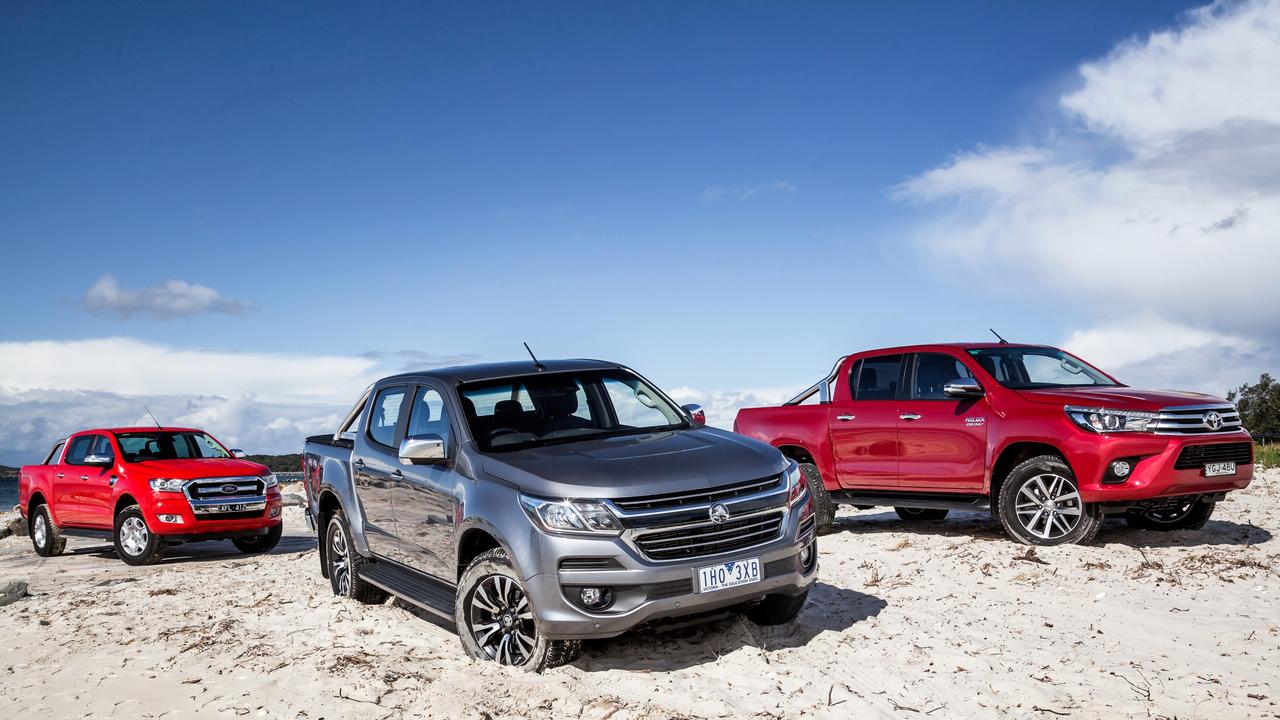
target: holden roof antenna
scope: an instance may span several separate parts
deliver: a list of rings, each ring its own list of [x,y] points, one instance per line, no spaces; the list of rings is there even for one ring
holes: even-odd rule
[[[156,425],[158,429],[163,429],[163,427],[151,412],[147,406],[144,406],[144,411],[150,416],[152,420]]]
[[[989,331],[999,340],[999,344],[1004,345],[1009,345],[1008,341],[1002,337],[993,329],[989,327]]]
[[[535,366],[537,370],[542,371],[546,369],[544,365],[538,360],[528,345],[527,342],[523,342],[524,347],[534,362]]]

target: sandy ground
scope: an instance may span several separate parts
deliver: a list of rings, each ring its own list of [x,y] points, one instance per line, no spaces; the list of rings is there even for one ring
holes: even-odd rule
[[[0,610],[0,703],[7,717],[216,717],[327,718],[475,717],[634,718],[737,717],[1050,718],[1145,717],[1210,718],[1280,717],[1280,545],[1279,472],[1272,471],[1221,506],[1203,531],[1155,535],[1110,522],[1095,546],[1042,549],[1034,553],[1009,541],[981,515],[964,515],[918,527],[905,527],[891,512],[842,510],[836,533],[822,539],[821,579],[800,618],[789,626],[765,629],[739,619],[664,635],[642,632],[588,645],[580,661],[536,676],[465,659],[455,635],[398,603],[368,607],[333,597],[319,574],[314,544],[296,507],[287,510],[288,535],[270,556],[241,556],[228,542],[181,546],[161,566],[126,567],[100,542],[73,539],[65,556],[41,561],[23,537],[0,540],[0,580],[26,579],[34,594]]]

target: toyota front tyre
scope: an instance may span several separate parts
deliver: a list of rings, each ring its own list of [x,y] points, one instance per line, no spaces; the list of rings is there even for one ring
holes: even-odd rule
[[[61,530],[53,521],[52,514],[47,505],[43,504],[36,506],[31,513],[29,534],[35,551],[40,557],[49,557],[61,554],[65,548],[66,540],[61,534]]]
[[[471,657],[500,663],[535,672],[571,662],[578,657],[581,645],[579,641],[549,640],[539,632],[530,601],[505,550],[497,548],[485,552],[474,559],[460,579],[455,614],[455,624],[464,648]]]
[[[1193,498],[1175,507],[1143,511],[1131,511],[1126,514],[1126,519],[1131,527],[1136,529],[1156,531],[1199,530],[1208,522],[1215,508],[1215,502],[1203,502]]]
[[[1006,478],[1000,490],[998,512],[1001,523],[1010,537],[1024,544],[1044,546],[1092,542],[1102,525],[1102,519],[1097,507],[1083,502],[1072,470],[1059,456],[1045,455],[1032,458],[1015,467]]]
[[[232,540],[235,547],[244,553],[249,554],[265,553],[269,552],[277,546],[282,536],[283,523],[279,523],[269,527],[267,534],[242,538],[236,538]]]
[[[131,505],[120,511],[115,517],[113,537],[114,546],[119,558],[127,564],[135,566],[153,564],[161,560],[167,547],[167,543],[165,539],[150,532],[143,515],[138,505]]]
[[[818,468],[813,463],[802,463],[798,466],[806,481],[813,500],[816,520],[816,534],[824,535],[830,532],[834,523],[836,508],[835,504],[825,486]]]
[[[386,592],[360,578],[359,570],[369,562],[354,547],[346,520],[342,512],[338,511],[331,518],[325,532],[325,562],[334,595],[350,598],[365,604],[379,604],[385,602],[388,596]]]

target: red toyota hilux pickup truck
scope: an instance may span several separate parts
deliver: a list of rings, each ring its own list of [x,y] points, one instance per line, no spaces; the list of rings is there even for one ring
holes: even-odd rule
[[[1225,400],[1197,393],[1135,390],[1063,350],[1046,346],[976,343],[909,346],[864,352],[841,358],[828,376],[780,407],[741,409],[735,421],[736,432],[770,443],[798,462],[815,492],[820,529],[831,527],[837,502],[858,507],[892,506],[905,521],[939,520],[954,509],[989,509],[1013,539],[1036,546],[1088,542],[1096,536],[1105,514],[1123,514],[1132,526],[1153,530],[1199,529],[1228,492],[1248,487],[1253,475],[1253,445],[1236,408]]]
[[[282,534],[281,499],[275,476],[264,465],[240,459],[241,451],[228,449],[207,433],[195,428],[143,428],[87,429],[58,442],[43,463],[20,468],[19,501],[36,554],[47,557],[62,553],[68,534],[111,538],[119,557],[130,566],[160,561],[168,545],[195,541],[229,539],[244,553],[267,552],[276,546]]]

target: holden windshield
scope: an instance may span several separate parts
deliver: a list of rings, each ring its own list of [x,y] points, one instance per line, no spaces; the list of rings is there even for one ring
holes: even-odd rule
[[[1077,387],[1115,387],[1119,384],[1083,361],[1060,350],[1044,347],[1001,346],[968,350],[969,354],[990,374],[1004,386],[1013,389],[1039,389]]]
[[[458,389],[472,435],[482,451],[505,451],[543,445],[675,429],[688,426],[684,415],[635,374],[620,370],[543,374],[464,384]]]
[[[150,460],[195,459],[208,458],[231,458],[230,453],[217,441],[205,433],[190,431],[155,431],[118,433],[117,437],[125,462],[142,462]]]

